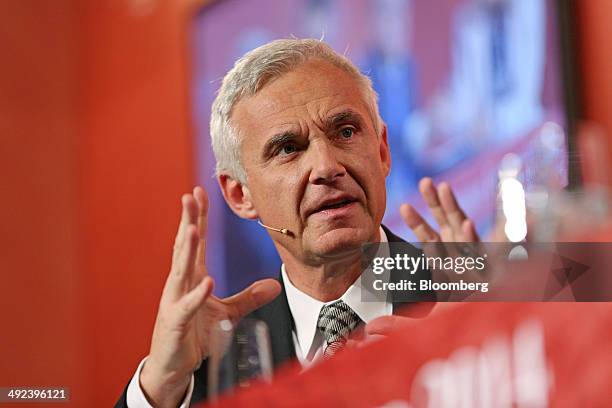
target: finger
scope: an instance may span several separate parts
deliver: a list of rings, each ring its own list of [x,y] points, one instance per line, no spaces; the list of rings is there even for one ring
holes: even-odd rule
[[[462,234],[465,239],[465,242],[479,242],[480,240],[473,221],[469,219],[465,219],[462,224],[461,231],[462,229]]]
[[[183,242],[177,254],[177,258],[173,265],[164,290],[163,296],[170,296],[171,300],[175,301],[181,298],[182,296],[189,288],[193,272],[198,241],[197,230],[194,225],[187,225],[185,229]]]
[[[454,236],[457,237],[462,232],[462,223],[466,218],[465,214],[458,204],[453,192],[449,184],[445,182],[441,182],[438,187],[438,195],[442,208],[445,213],[446,218],[453,230]]]
[[[378,335],[387,336],[392,332],[405,324],[407,319],[402,317],[396,316],[383,316],[370,321],[365,327],[366,334],[369,336],[374,335]]]
[[[444,210],[441,205],[437,190],[436,189],[431,178],[425,177],[419,183],[419,189],[434,218],[440,227],[440,228],[444,228],[448,225],[448,221],[445,214]]]
[[[405,223],[414,233],[417,238],[420,242],[436,242],[440,240],[439,236],[413,207],[407,203],[400,206],[400,214]]]
[[[178,227],[174,242],[172,260],[173,258],[173,263],[176,258],[183,240],[184,230],[187,223],[187,205],[186,207],[187,194],[181,195],[181,216]]]
[[[193,191],[193,195],[198,205],[198,214],[197,223],[199,240],[196,258],[196,273],[199,277],[206,276],[207,274],[205,259],[206,255],[206,236],[207,228],[208,206],[208,198],[205,191],[202,187],[196,186]]]
[[[222,302],[230,307],[231,318],[235,320],[239,319],[256,309],[270,302],[280,294],[281,290],[280,283],[274,279],[264,279],[256,282],[241,292],[237,294],[222,300]]]
[[[448,255],[448,251],[447,244],[443,242],[437,241],[439,242],[422,242],[421,248],[426,257],[431,258],[446,258]],[[429,269],[433,272],[437,268],[439,264],[435,263]]]
[[[181,218],[178,229],[173,249],[173,265],[178,255],[179,251],[182,246],[184,241],[185,231],[186,227],[194,222],[195,216],[197,213],[197,205],[193,197],[189,194],[184,194],[181,198],[182,209]]]
[[[210,277],[206,276],[189,292],[181,298],[179,306],[179,311],[178,324],[185,324],[191,320],[199,308],[201,308],[205,301],[211,294],[214,288],[214,280]]]
[[[491,232],[485,238],[487,242],[509,242],[505,233],[505,219],[502,214],[496,221],[494,226]],[[529,229],[529,223],[528,226]]]

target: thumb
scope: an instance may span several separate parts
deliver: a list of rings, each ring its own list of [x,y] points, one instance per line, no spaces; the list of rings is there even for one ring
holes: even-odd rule
[[[201,280],[199,284],[183,297],[180,302],[181,304],[178,324],[185,324],[191,320],[197,311],[212,293],[214,286],[214,280],[210,277],[206,276]]]
[[[274,279],[264,279],[255,282],[247,288],[237,294],[224,299],[223,302],[231,307],[238,315],[233,318],[240,318],[258,308],[268,303],[277,297],[281,291],[280,283]]]

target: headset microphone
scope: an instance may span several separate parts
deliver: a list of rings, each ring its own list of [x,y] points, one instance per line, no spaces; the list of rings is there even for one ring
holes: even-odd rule
[[[279,229],[268,226],[262,223],[261,220],[258,220],[258,224],[267,229],[278,232],[285,235],[291,235],[290,231],[289,230],[285,228]]]

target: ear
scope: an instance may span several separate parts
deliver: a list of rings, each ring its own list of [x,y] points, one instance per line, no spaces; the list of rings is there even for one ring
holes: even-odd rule
[[[228,205],[235,214],[242,218],[249,219],[258,219],[258,213],[254,206],[250,192],[247,186],[244,185],[229,175],[222,174],[218,176],[218,181],[222,191],[225,200]]]
[[[386,125],[383,125],[383,129],[382,129],[380,141],[379,152],[384,171],[386,176],[388,176],[390,172],[391,166],[391,157],[390,150],[388,142],[387,129]]]

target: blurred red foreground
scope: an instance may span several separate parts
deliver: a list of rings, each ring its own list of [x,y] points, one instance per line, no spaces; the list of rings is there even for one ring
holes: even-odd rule
[[[332,360],[324,362],[301,374],[296,366],[291,366],[280,372],[273,384],[256,386],[219,401],[221,406],[278,407],[282,406],[421,407],[429,406],[442,407],[546,407],[610,406],[612,393],[612,303],[472,303],[468,304],[438,305],[439,310],[427,319],[414,321],[399,329],[391,336],[362,348],[345,351]]]

